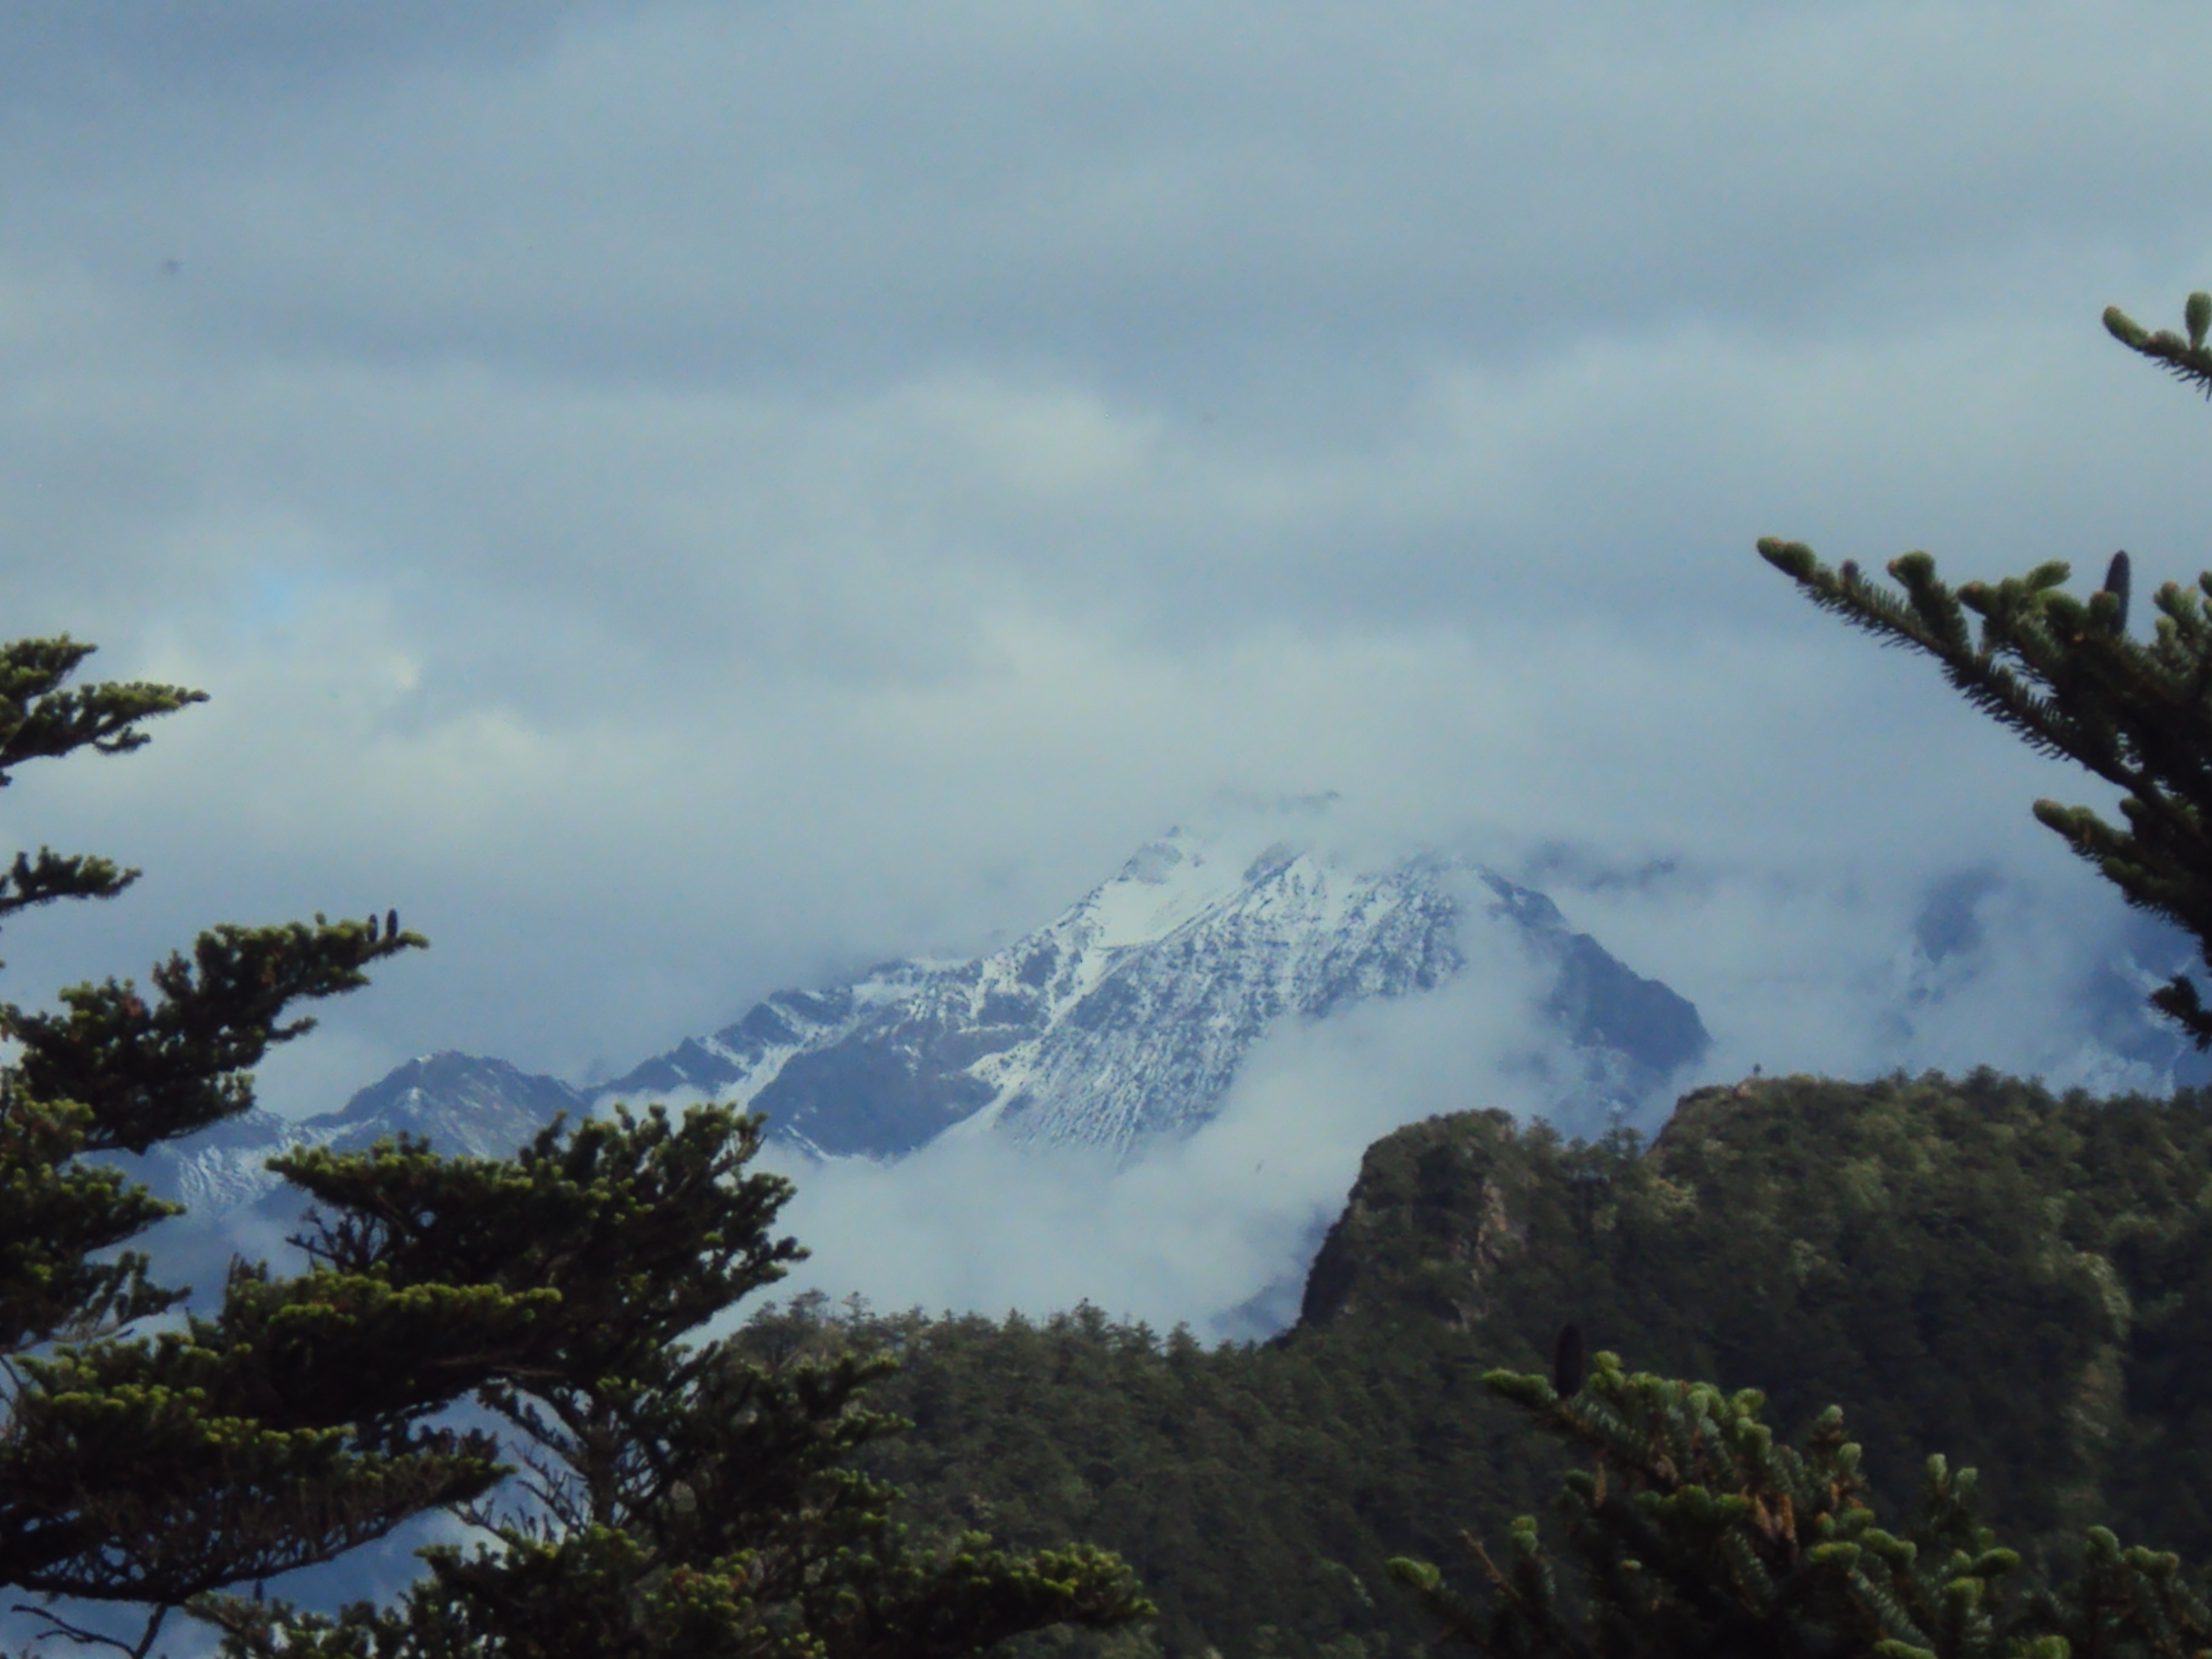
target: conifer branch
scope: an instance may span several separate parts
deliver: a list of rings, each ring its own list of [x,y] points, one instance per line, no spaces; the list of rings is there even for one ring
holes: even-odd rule
[[[2212,352],[2206,349],[2207,327],[2212,324],[2212,295],[2194,291],[2185,306],[2185,336],[2167,330],[2147,331],[2117,306],[2107,307],[2102,319],[2107,331],[2129,348],[2165,367],[2175,377],[2212,397]]]
[[[134,751],[149,740],[139,723],[206,700],[206,693],[181,687],[139,682],[106,683],[74,690],[60,689],[96,647],[61,637],[17,641],[0,647],[0,787],[9,782],[12,769],[31,759],[58,757],[83,748],[110,754]]]
[[[0,875],[0,917],[64,898],[108,898],[115,896],[138,878],[140,871],[118,867],[112,860],[88,855],[61,855],[42,847],[34,860],[20,852],[15,854],[11,868]]]
[[[2124,790],[2122,829],[2085,807],[2036,802],[2034,814],[2117,885],[2130,902],[2166,917],[2194,935],[2212,966],[2212,838],[2205,831],[2212,796],[2212,646],[2196,605],[2170,584],[2160,591],[2161,629],[2148,648],[2118,632],[2119,596],[2100,589],[2086,605],[2061,591],[2067,568],[2054,562],[1997,584],[1946,587],[1925,554],[1904,555],[1889,567],[1907,593],[1902,602],[1848,565],[1832,572],[1802,545],[1769,538],[1759,544],[1762,556],[1792,577],[1816,604],[1879,635],[1935,656],[1954,686],[2043,753],[2073,760]],[[2155,1004],[2176,1018],[2200,1047],[2212,1045],[2212,1024],[2190,1013],[2185,993],[2170,988]],[[1969,638],[1960,607],[1983,617],[1979,641]],[[2125,562],[2116,558],[2111,580],[2126,581]]]
[[[383,936],[358,921],[326,922],[319,917],[314,923],[255,927],[222,926],[200,934],[191,960],[174,953],[149,975],[156,998],[149,1004],[132,981],[82,984],[61,992],[64,1014],[33,1014],[13,1004],[0,1005],[0,1034],[21,1044],[18,1085],[39,1100],[76,1102],[90,1111],[82,1149],[137,1152],[245,1110],[252,1103],[249,1069],[274,1044],[291,1041],[313,1028],[312,1018],[283,1019],[291,1003],[340,994],[365,984],[369,963],[428,943],[411,932]]]
[[[1929,1458],[1919,1512],[1901,1533],[1876,1526],[1838,1411],[1829,1409],[1798,1447],[1779,1445],[1757,1416],[1764,1401],[1753,1390],[1726,1397],[1707,1384],[1623,1374],[1611,1354],[1601,1354],[1586,1392],[1603,1401],[1613,1423],[1600,1429],[1583,1404],[1561,1402],[1539,1377],[1495,1373],[1486,1381],[1559,1437],[1595,1449],[1622,1497],[1580,1468],[1565,1476],[1559,1502],[1583,1594],[1572,1617],[1532,1517],[1517,1518],[1509,1534],[1512,1565],[1502,1571],[1476,1546],[1492,1590],[1486,1606],[1458,1594],[1433,1565],[1401,1558],[1388,1566],[1452,1641],[1497,1659],[1666,1659],[1697,1653],[1793,1659],[1809,1654],[1863,1655],[1871,1659],[2060,1659],[2136,1651],[2161,1659],[2198,1659],[2212,1641],[2212,1618],[2172,1555],[2122,1547],[2108,1531],[2091,1529],[2082,1571],[2070,1585],[2012,1598],[2005,1587],[2021,1561],[1974,1517],[1974,1474]]]

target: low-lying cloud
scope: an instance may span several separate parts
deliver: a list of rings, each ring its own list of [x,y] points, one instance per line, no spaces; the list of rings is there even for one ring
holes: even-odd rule
[[[1218,1116],[1187,1138],[1155,1142],[1126,1168],[1096,1149],[1018,1150],[994,1134],[948,1135],[897,1164],[793,1159],[783,1164],[799,1190],[783,1220],[814,1255],[795,1274],[791,1287],[862,1294],[878,1307],[1041,1313],[1088,1301],[1115,1315],[1236,1335],[1295,1314],[1298,1273],[1350,1188],[1365,1146],[1395,1127],[1441,1111],[1498,1105],[1528,1116],[1552,1103],[1546,1065],[1556,1074],[1575,1062],[1539,1012],[1546,979],[1504,931],[1475,927],[1486,934],[1465,974],[1436,994],[1364,1006],[1314,1026],[1287,1025],[1255,1049]],[[1237,1316],[1239,1305],[1272,1291],[1267,1309]]]

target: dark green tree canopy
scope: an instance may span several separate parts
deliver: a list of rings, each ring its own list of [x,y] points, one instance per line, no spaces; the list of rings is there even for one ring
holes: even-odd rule
[[[695,1108],[673,1122],[660,1109],[548,1128],[513,1162],[440,1158],[406,1141],[349,1156],[301,1151],[280,1164],[329,1214],[304,1239],[317,1263],[404,1291],[433,1288],[454,1272],[522,1294],[549,1279],[561,1285],[560,1305],[521,1339],[522,1355],[475,1398],[503,1423],[526,1469],[520,1503],[464,1510],[487,1534],[480,1546],[427,1550],[429,1573],[391,1608],[362,1603],[328,1620],[270,1601],[207,1597],[192,1609],[226,1630],[232,1655],[308,1659],[492,1659],[496,1656],[735,1655],[771,1659],[956,1659],[1012,1635],[1061,1622],[1109,1628],[1149,1611],[1127,1570],[1109,1555],[1081,1547],[1012,1555],[971,1534],[948,1553],[915,1552],[888,1514],[896,1492],[850,1468],[853,1453],[904,1425],[859,1406],[860,1391],[890,1363],[846,1351],[763,1361],[732,1338],[691,1343],[699,1328],[780,1275],[798,1249],[765,1231],[791,1189],[781,1177],[749,1171],[763,1121],[721,1108]]]
[[[0,1032],[17,1045],[0,1091],[0,1355],[10,1362],[0,1401],[0,1581],[22,1592],[152,1605],[146,1644],[167,1609],[204,1590],[326,1559],[431,1507],[483,1492],[500,1476],[492,1438],[423,1426],[422,1419],[495,1368],[538,1308],[491,1287],[443,1286],[448,1296],[403,1301],[373,1279],[323,1273],[287,1281],[240,1266],[216,1312],[149,1339],[128,1328],[174,1309],[185,1292],[152,1284],[143,1253],[119,1248],[175,1208],[92,1159],[188,1133],[252,1104],[251,1066],[313,1022],[288,1014],[294,1006],[361,987],[372,963],[425,943],[395,925],[318,919],[312,924],[216,927],[152,970],[146,993],[129,979],[65,988],[58,1014],[0,1004]],[[93,648],[63,637],[0,645],[0,784],[22,763],[77,753],[127,754],[149,741],[143,723],[204,699],[194,690],[137,683],[67,684]],[[136,877],[108,859],[41,850],[15,856],[0,882],[0,917],[63,899],[114,897]],[[407,1348],[465,1347],[473,1361],[437,1391],[391,1372]]]
[[[1624,1371],[1616,1355],[1601,1352],[1577,1392],[1563,1395],[1545,1377],[1493,1370],[1483,1381],[1589,1460],[1567,1474],[1558,1500],[1573,1579],[1565,1584],[1532,1516],[1514,1522],[1501,1558],[1476,1540],[1467,1540],[1486,1586],[1480,1600],[1458,1593],[1433,1564],[1401,1557],[1390,1568],[1438,1622],[1448,1640],[1493,1659],[1677,1659],[1708,1654],[1737,1659],[2194,1659],[2212,1645],[2212,1613],[2171,1553],[2123,1547],[2107,1528],[2090,1529],[2080,1572],[2061,1586],[2015,1585],[2021,1559],[1976,1517],[1974,1474],[1929,1456],[1918,1511],[1892,1529],[1878,1524],[1840,1407],[1822,1413],[1797,1447],[1780,1443],[1761,1417],[1761,1395]]]

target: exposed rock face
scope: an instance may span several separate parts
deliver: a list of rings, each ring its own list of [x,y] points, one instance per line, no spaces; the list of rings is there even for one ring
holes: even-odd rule
[[[1518,946],[1505,996],[1537,986],[1541,1015],[1572,1053],[1574,1074],[1557,1081],[1594,1116],[1633,1105],[1707,1047],[1696,1009],[1662,983],[1638,976],[1567,924],[1550,900],[1458,860],[1424,858],[1376,872],[1351,869],[1285,842],[1249,851],[1178,832],[1142,848],[1116,875],[1050,924],[999,951],[964,963],[894,962],[829,991],[777,993],[713,1037],[690,1040],[604,1088],[602,1095],[658,1097],[713,1094],[769,1113],[775,1133],[823,1154],[898,1157],[950,1128],[1002,1133],[1024,1143],[1097,1145],[1124,1155],[1152,1136],[1191,1129],[1214,1115],[1255,1045],[1285,1021],[1318,1022],[1360,1002],[1431,992],[1468,969],[1469,929],[1489,928]]]
[[[1400,1130],[1370,1146],[1344,1210],[1329,1229],[1308,1273],[1299,1323],[1310,1328],[1409,1304],[1464,1328],[1491,1312],[1490,1281],[1527,1243],[1527,1198],[1551,1173],[1532,1159],[1510,1115],[1499,1110],[1438,1116]]]
[[[340,1109],[295,1122],[258,1109],[180,1140],[158,1145],[139,1159],[117,1159],[162,1195],[179,1199],[195,1212],[234,1211],[258,1204],[283,1184],[263,1166],[269,1157],[294,1145],[325,1146],[339,1151],[360,1150],[401,1133],[428,1140],[441,1152],[488,1158],[508,1157],[560,1112],[579,1116],[588,1108],[586,1096],[570,1085],[547,1076],[523,1073],[506,1061],[447,1051],[412,1060],[356,1095]]]
[[[349,1150],[404,1131],[453,1153],[507,1155],[556,1114],[614,1102],[723,1100],[768,1114],[773,1135],[815,1154],[897,1158],[947,1132],[1003,1134],[1023,1145],[1097,1146],[1125,1158],[1152,1138],[1193,1130],[1217,1113],[1255,1047],[1287,1022],[1322,1022],[1363,1003],[1417,996],[1478,971],[1510,1006],[1532,1007],[1546,1087],[1577,1122],[1599,1124],[1646,1101],[1708,1045],[1697,1010],[1663,984],[1638,975],[1566,923],[1550,899],[1462,860],[1429,856],[1378,869],[1358,869],[1292,844],[1174,833],[1142,848],[1115,875],[1053,921],[1000,950],[966,961],[895,960],[840,987],[777,992],[712,1036],[691,1039],[589,1091],[495,1060],[447,1052],[410,1061],[334,1112],[293,1124],[258,1112],[150,1155],[143,1173],[159,1190],[216,1210],[253,1204],[276,1185],[261,1164],[283,1146],[301,1141]]]
[[[343,1109],[302,1126],[330,1128],[331,1146],[349,1151],[398,1133],[431,1139],[441,1152],[486,1158],[507,1157],[558,1114],[580,1115],[588,1104],[583,1092],[551,1077],[524,1073],[506,1061],[447,1051],[412,1060],[354,1096]]]

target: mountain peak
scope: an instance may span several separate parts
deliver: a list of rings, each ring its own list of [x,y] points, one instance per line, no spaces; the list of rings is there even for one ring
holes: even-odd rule
[[[401,1065],[376,1083],[362,1089],[338,1109],[306,1120],[307,1125],[338,1127],[390,1121],[395,1113],[404,1115],[429,1098],[462,1097],[497,1098],[511,1095],[536,1097],[550,1080],[523,1073],[507,1060],[448,1049],[418,1056]],[[581,1097],[561,1085],[572,1106]]]
[[[818,1154],[898,1157],[945,1132],[1006,1133],[1021,1143],[1097,1145],[1123,1158],[1150,1136],[1192,1129],[1215,1113],[1254,1046],[1285,1021],[1316,1022],[1356,1003],[1432,992],[1467,968],[1466,928],[1505,927],[1552,981],[1545,1006],[1569,1044],[1584,1051],[1589,1110],[1623,1109],[1706,1044],[1695,1009],[1662,985],[1637,975],[1565,923],[1551,900],[1455,857],[1432,854],[1367,867],[1282,830],[1314,829],[1273,814],[1205,834],[1181,825],[1138,849],[1115,874],[1047,925],[970,961],[886,963],[843,987],[775,993],[730,1026],[649,1061],[597,1094],[728,1097],[769,1114],[772,1133]]]
[[[353,1151],[404,1133],[451,1154],[506,1157],[560,1112],[580,1115],[611,1100],[721,1101],[763,1112],[777,1140],[818,1156],[898,1158],[945,1133],[1000,1135],[1019,1145],[1091,1146],[1127,1161],[1155,1139],[1193,1132],[1217,1115],[1257,1047],[1285,1027],[1319,1024],[1364,1004],[1423,996],[1479,973],[1504,1005],[1533,1009],[1540,1085],[1574,1127],[1595,1127],[1643,1103],[1706,1047],[1696,1009],[1664,985],[1637,975],[1567,922],[1549,898],[1449,854],[1367,861],[1319,842],[1315,813],[1259,815],[1204,833],[1182,825],[1139,848],[1115,874],[1038,929],[981,956],[957,961],[894,959],[839,986],[777,991],[711,1036],[690,1038],[612,1082],[584,1091],[493,1058],[449,1050],[416,1056],[331,1112],[291,1125],[259,1114],[163,1152],[155,1184],[194,1201],[258,1202],[276,1186],[261,1160],[296,1141]]]

